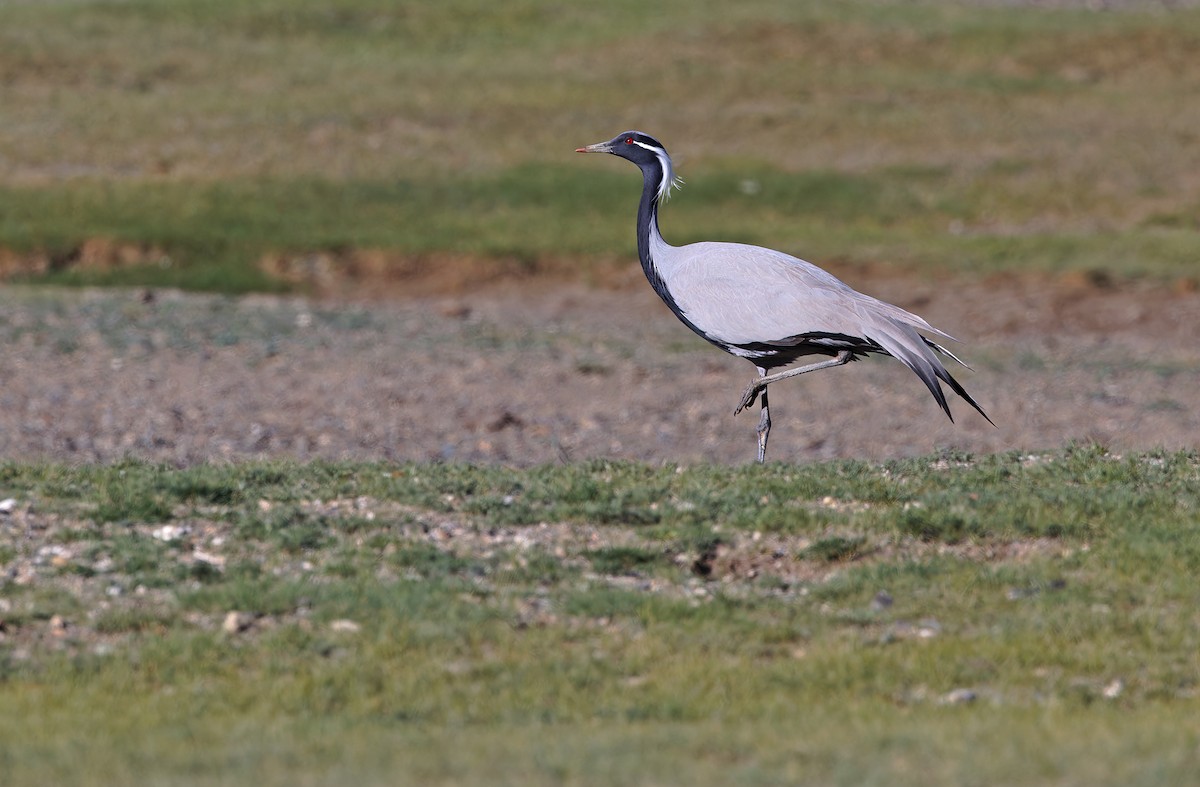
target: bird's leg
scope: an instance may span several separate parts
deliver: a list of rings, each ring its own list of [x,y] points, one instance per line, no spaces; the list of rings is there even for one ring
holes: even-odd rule
[[[761,393],[761,411],[760,422],[757,429],[758,441],[758,448],[757,461],[761,464],[765,462],[765,456],[768,437],[771,425],[768,402],[768,392],[765,387]],[[765,369],[760,369],[760,375],[765,376],[766,372]]]
[[[790,369],[764,376],[750,384],[745,390],[734,414],[738,414],[747,407],[753,404],[760,392],[764,393],[767,385],[802,374],[836,366],[844,365],[854,358],[850,350],[842,350],[834,358],[801,367]]]

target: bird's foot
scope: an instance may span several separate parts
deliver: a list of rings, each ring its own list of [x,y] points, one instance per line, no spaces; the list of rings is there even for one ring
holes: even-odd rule
[[[734,416],[754,404],[758,397],[761,387],[757,380],[748,385],[744,392],[738,405],[735,410]]]

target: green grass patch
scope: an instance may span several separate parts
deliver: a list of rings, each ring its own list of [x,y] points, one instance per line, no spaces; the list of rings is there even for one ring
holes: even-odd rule
[[[596,571],[603,574],[635,574],[648,570],[661,563],[663,559],[663,555],[647,549],[634,547],[609,547],[590,551],[585,554]]]
[[[836,562],[853,559],[859,556],[866,542],[866,538],[858,537],[828,536],[817,540],[804,549],[804,556],[829,562]]]
[[[1082,776],[1095,783],[1185,781],[1197,765],[1197,595],[1194,578],[1200,569],[1200,462],[1194,453],[1113,455],[1089,446],[1046,454],[978,456],[956,453],[887,462],[680,468],[601,462],[529,468],[281,462],[176,468],[131,461],[109,466],[0,464],[2,493],[29,504],[26,528],[2,530],[0,600],[0,751],[8,783],[110,783],[130,778],[201,784],[252,778],[271,784],[347,778],[385,784],[400,771],[425,783],[633,784],[685,775],[697,784],[1055,782]],[[156,506],[122,503],[120,516],[105,515],[95,500],[135,501],[149,495]]]

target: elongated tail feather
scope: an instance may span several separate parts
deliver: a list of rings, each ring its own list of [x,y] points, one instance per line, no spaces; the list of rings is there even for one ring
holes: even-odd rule
[[[981,407],[956,379],[947,371],[943,367],[938,375],[953,391],[970,405],[990,424],[995,427],[996,425]]]
[[[933,351],[941,352],[965,367],[966,365],[951,352],[921,335],[911,326],[891,321],[891,325],[880,325],[870,332],[868,338],[910,369],[921,379],[939,406],[953,423],[954,418],[939,380],[946,383],[952,391],[961,397],[991,424],[995,424],[968,392],[945,368]]]

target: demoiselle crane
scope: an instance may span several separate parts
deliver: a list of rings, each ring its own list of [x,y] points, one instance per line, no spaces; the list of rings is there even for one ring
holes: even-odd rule
[[[766,386],[794,376],[848,363],[868,354],[892,355],[918,375],[950,420],[954,421],[939,380],[946,384],[991,423],[995,424],[939,360],[934,350],[965,366],[952,352],[918,333],[923,331],[945,339],[954,339],[909,311],[857,292],[830,273],[808,262],[772,249],[730,242],[699,242],[677,247],[664,241],[658,225],[658,209],[680,183],[664,146],[653,137],[638,131],[626,131],[611,140],[576,149],[582,153],[608,153],[630,160],[642,170],[644,184],[637,216],[637,238],[640,261],[648,281],[672,312],[695,333],[723,350],[754,363],[760,376],[747,386],[735,410],[735,415],[761,398],[757,459],[763,463],[771,424]],[[775,372],[807,356],[826,356],[825,360]]]

